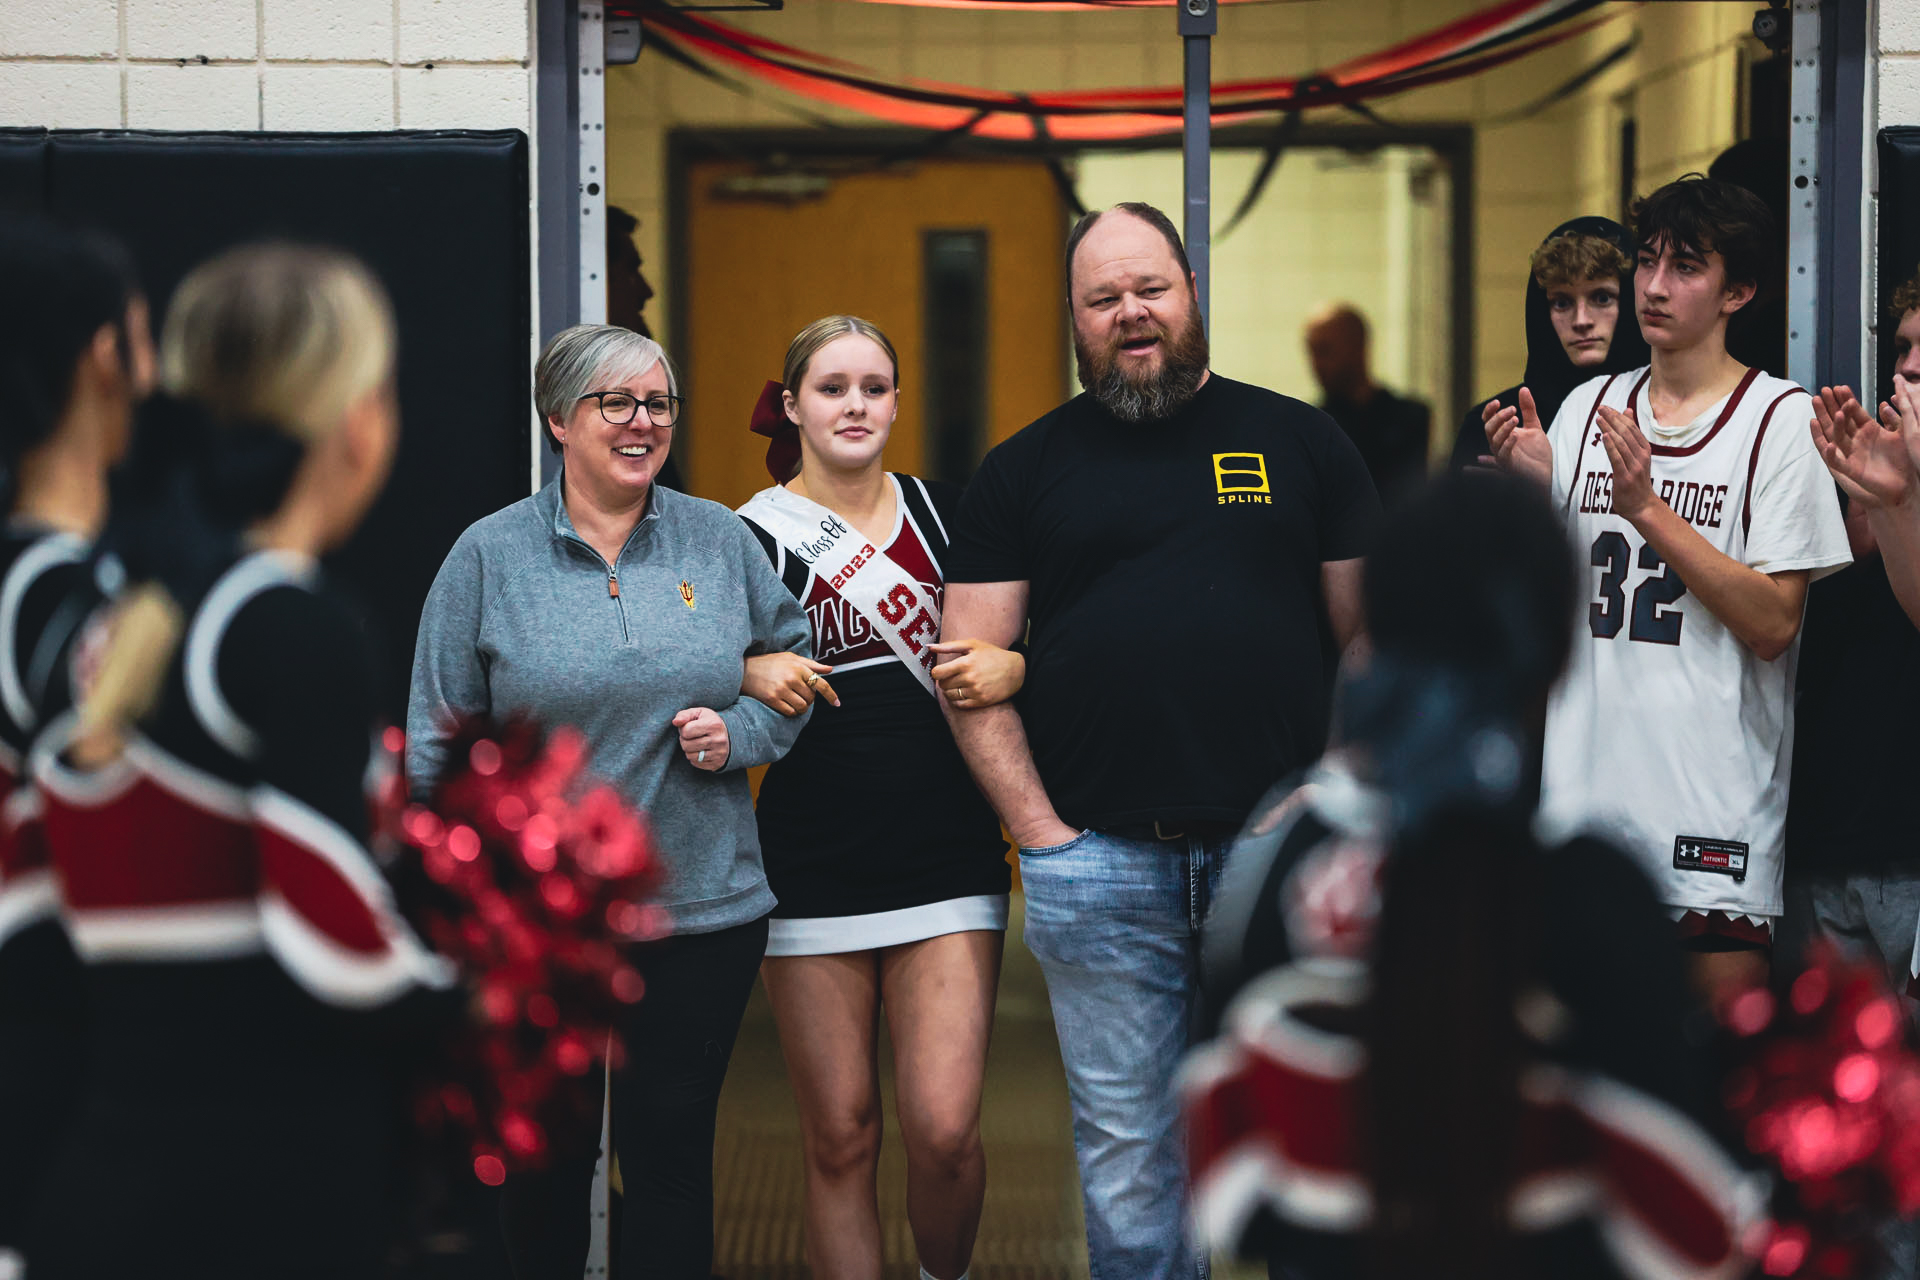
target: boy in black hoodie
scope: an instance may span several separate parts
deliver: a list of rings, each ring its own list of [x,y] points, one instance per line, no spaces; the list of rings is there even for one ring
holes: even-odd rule
[[[1633,369],[1649,362],[1649,352],[1630,301],[1636,245],[1627,229],[1608,218],[1580,217],[1556,227],[1531,256],[1525,306],[1528,357],[1523,383],[1469,408],[1461,423],[1450,462],[1453,469],[1475,466],[1489,454],[1484,422],[1489,410],[1514,404],[1523,386],[1532,398],[1542,422],[1550,422],[1569,392],[1588,379]]]

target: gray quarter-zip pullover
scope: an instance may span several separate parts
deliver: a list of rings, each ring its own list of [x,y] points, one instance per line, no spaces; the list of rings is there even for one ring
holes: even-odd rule
[[[784,756],[805,724],[739,694],[746,655],[783,650],[811,654],[808,622],[742,521],[721,505],[655,486],[647,510],[612,566],[579,536],[567,515],[559,476],[541,491],[469,526],[451,549],[427,597],[419,627],[408,714],[407,776],[414,795],[424,795],[444,768],[447,731],[458,715],[526,713],[545,727],[570,725],[583,732],[590,747],[589,769],[647,813],[667,870],[660,896],[679,933],[709,932],[753,921],[776,905],[765,880],[746,771]],[[672,717],[694,706],[715,709],[727,725],[731,753],[721,773],[697,769],[681,755]]]

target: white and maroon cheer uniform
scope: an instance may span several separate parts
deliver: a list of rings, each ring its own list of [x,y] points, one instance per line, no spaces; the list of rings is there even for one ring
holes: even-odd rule
[[[101,599],[89,544],[75,537],[16,522],[0,533],[0,800],[10,801],[0,815],[0,1153],[0,1248],[17,1246],[38,1183],[78,1099],[82,1076],[84,1032],[81,970],[58,916],[58,897],[45,846],[31,820],[32,789],[18,787],[32,738],[48,711],[64,706],[67,645]]]
[[[1005,929],[1010,875],[997,819],[971,779],[936,700],[863,616],[813,567],[752,519],[759,496],[740,510],[790,590],[808,612],[815,658],[836,668],[830,679],[843,704],[837,708],[819,698],[793,750],[770,768],[761,786],[757,820],[769,884],[779,901],[771,922],[768,955],[837,953],[877,948],[971,929]],[[892,474],[898,510],[896,525],[881,551],[938,604],[943,600],[947,526],[960,497],[955,487]],[[935,618],[913,640],[938,641]]]
[[[1369,1166],[1380,1135],[1370,1133],[1366,1049],[1359,1037],[1318,1024],[1335,1015],[1356,1019],[1365,999],[1366,974],[1332,971],[1304,963],[1273,970],[1248,986],[1228,1010],[1221,1036],[1189,1056],[1178,1081],[1186,1116],[1193,1224],[1203,1245],[1237,1254],[1271,1257],[1289,1277],[1341,1280],[1370,1274],[1367,1244],[1379,1218]],[[1733,1280],[1752,1271],[1742,1236],[1757,1216],[1762,1197],[1707,1131],[1673,1104],[1604,1073],[1560,1063],[1546,1051],[1522,1067],[1513,1177],[1506,1206],[1516,1274],[1602,1280]]]
[[[1553,498],[1568,523],[1589,586],[1569,668],[1553,695],[1547,718],[1541,810],[1546,831],[1585,829],[1605,834],[1634,855],[1678,920],[1724,920],[1758,940],[1780,914],[1798,641],[1772,662],[1761,659],[1689,593],[1678,575],[1612,506],[1612,469],[1599,436],[1597,408],[1632,409],[1651,443],[1653,491],[1718,550],[1763,574],[1805,569],[1815,580],[1851,561],[1833,482],[1810,441],[1810,396],[1794,384],[1751,369],[1732,394],[1690,423],[1672,429],[1657,425],[1647,396],[1646,368],[1586,383],[1565,402],[1552,424]]]
[[[1244,1256],[1268,1256],[1295,1280],[1343,1280],[1364,1275],[1377,1213],[1372,1178],[1384,1139],[1367,1076],[1368,995],[1394,979],[1376,972],[1375,939],[1397,859],[1424,856],[1395,849],[1398,799],[1357,773],[1351,760],[1334,751],[1294,786],[1277,786],[1261,801],[1235,845],[1218,906],[1208,921],[1209,984],[1229,988],[1214,1040],[1193,1051],[1182,1070],[1194,1219],[1203,1243]],[[1536,851],[1537,905],[1551,920],[1540,933],[1534,997],[1550,994],[1557,1018],[1530,1031],[1508,1203],[1517,1274],[1568,1280],[1730,1280],[1751,1270],[1741,1234],[1759,1200],[1712,1131],[1722,1112],[1705,1058],[1688,1029],[1694,1013],[1666,916],[1632,858],[1601,841],[1578,838]],[[1418,1049],[1401,1029],[1400,1052]]]
[[[369,850],[366,784],[376,703],[368,646],[348,611],[323,591],[311,560],[262,551],[231,562],[199,597],[182,600],[188,620],[155,706],[110,765],[81,770],[65,754],[76,716],[49,723],[30,759],[64,918],[86,970],[89,1030],[88,1093],[43,1193],[28,1261],[38,1276],[100,1276],[162,1271],[191,1259],[195,1274],[371,1275],[378,1267],[394,1201],[395,1029],[443,1022],[458,1000],[449,963],[427,951],[398,915]],[[83,685],[91,635],[80,640],[75,682]]]

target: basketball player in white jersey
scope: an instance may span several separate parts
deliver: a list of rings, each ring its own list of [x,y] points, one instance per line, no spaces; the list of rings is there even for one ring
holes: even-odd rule
[[[1784,837],[1798,640],[1808,583],[1851,561],[1834,487],[1807,430],[1813,402],[1800,387],[1739,364],[1726,350],[1727,324],[1753,298],[1774,239],[1770,216],[1758,198],[1729,184],[1690,175],[1635,203],[1635,306],[1652,354],[1650,367],[1591,381],[1574,391],[1544,431],[1523,391],[1519,407],[1488,407],[1489,442],[1500,464],[1549,486],[1587,570],[1587,606],[1570,667],[1548,708],[1541,817],[1552,833],[1604,831],[1639,858],[1693,953],[1695,977],[1710,994],[1765,976],[1773,927],[1783,908]]]

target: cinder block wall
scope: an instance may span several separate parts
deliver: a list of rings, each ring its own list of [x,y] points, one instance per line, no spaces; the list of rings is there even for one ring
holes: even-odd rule
[[[534,0],[0,0],[0,125],[70,128],[369,131],[403,128],[520,128],[531,133],[530,16]]]
[[[1920,125],[1920,3],[1915,0],[1877,0],[1874,68],[1869,80],[1869,118],[1877,128]],[[1863,210],[1868,256],[1863,268],[1867,282],[1869,345],[1866,368],[1878,369],[1878,343],[1889,339],[1895,323],[1885,316],[1882,303],[1901,282],[1901,278],[1878,279],[1878,176],[1872,149],[1867,160],[1873,188]],[[1875,140],[1868,138],[1870,150]]]
[[[1911,0],[1879,0],[1877,7],[1878,93],[1877,116],[1879,126],[1920,124],[1920,5]]]

